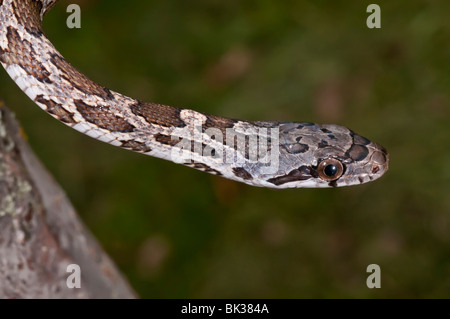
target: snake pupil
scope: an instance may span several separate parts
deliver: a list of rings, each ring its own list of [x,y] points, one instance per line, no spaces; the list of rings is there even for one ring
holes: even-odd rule
[[[327,176],[332,177],[336,174],[338,170],[336,166],[332,164],[325,166],[324,172]]]

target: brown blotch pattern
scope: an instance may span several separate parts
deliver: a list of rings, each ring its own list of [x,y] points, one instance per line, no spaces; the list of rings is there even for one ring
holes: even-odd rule
[[[97,107],[89,105],[80,100],[74,100],[75,105],[77,109],[80,113],[87,121],[107,130],[114,132],[130,132],[134,131],[135,127],[129,123],[123,118],[116,115],[110,112],[105,108]]]
[[[232,170],[235,175],[236,176],[245,180],[249,180],[253,179],[253,176],[247,171],[243,168],[241,167],[236,167],[232,168]]]
[[[60,72],[61,77],[67,81],[70,85],[76,88],[82,92],[88,94],[92,94],[100,97],[106,100],[110,100],[115,99],[110,90],[98,84],[91,80],[75,68],[60,55],[55,53],[50,56],[50,62],[58,68]]]
[[[65,123],[69,124],[73,124],[78,123],[74,120],[73,116],[74,114],[66,110],[59,104],[54,101],[49,99],[45,99],[43,95],[38,95],[34,100],[36,103],[40,103],[46,105],[47,107],[46,111],[51,114],[54,115],[60,120]]]
[[[217,128],[221,130],[225,137],[226,130],[227,128],[231,128],[236,124],[237,120],[225,118],[217,116],[211,115],[206,115],[207,117],[206,121],[204,125],[204,129],[213,128]]]
[[[158,133],[153,136],[157,142],[174,147],[182,148],[187,151],[195,153],[205,157],[215,157],[215,150],[213,149],[209,152],[203,152],[209,145],[192,140],[188,140],[189,146],[188,149],[186,143],[179,144],[181,138],[177,137],[172,138],[172,136],[167,135]]]
[[[172,138],[172,136],[161,134],[159,133],[154,135],[155,140],[160,143],[163,144],[175,147],[180,141],[180,140],[176,138]]]
[[[42,3],[38,1],[32,0],[23,0],[21,4],[17,6],[17,1],[12,3],[13,11],[18,23],[24,26],[28,32],[36,36],[42,35],[42,30],[40,18],[40,12],[42,8]]]
[[[6,61],[4,57],[5,53],[5,52],[0,46],[0,62],[6,63]]]
[[[237,120],[211,115],[207,115],[206,114],[207,118],[203,126],[202,125],[203,132],[208,129],[211,128],[215,128],[219,129],[222,133],[223,140],[223,144],[226,145],[227,143],[227,131],[226,133],[227,128],[232,128],[236,124]],[[236,150],[236,146],[235,144],[235,148]]]
[[[321,128],[320,130],[324,133],[328,133],[326,134],[333,133],[331,131],[325,128]]]
[[[306,166],[302,166],[297,169],[291,170],[288,174],[281,176],[269,179],[268,182],[278,186],[286,183],[291,182],[305,180],[312,178],[311,172],[311,168],[310,168]]]
[[[328,146],[329,146],[328,142],[324,140],[320,140],[322,141],[320,143],[319,141],[318,148],[324,148]]]
[[[176,108],[169,106],[154,103],[150,103],[138,101],[136,104],[130,106],[131,111],[135,114],[144,118],[148,123],[162,126],[167,127],[185,127],[186,123],[180,118],[180,113],[181,109]]]
[[[51,83],[50,77],[50,73],[43,65],[39,63],[36,57],[38,54],[34,50],[30,42],[26,40],[21,39],[16,29],[12,27],[8,27],[6,36],[9,43],[8,47],[9,51],[3,51],[1,60],[5,63],[12,64],[16,64],[21,66],[27,73],[31,75],[38,80],[43,83]]]
[[[151,147],[150,147],[144,143],[130,140],[131,141],[121,141],[122,145],[120,145],[124,148],[126,148],[134,151],[146,153],[152,151]]]

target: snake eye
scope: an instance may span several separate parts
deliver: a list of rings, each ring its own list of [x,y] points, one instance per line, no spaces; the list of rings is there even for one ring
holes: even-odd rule
[[[320,163],[317,170],[320,177],[322,179],[326,181],[332,181],[336,180],[342,176],[344,170],[343,165],[339,160],[333,158],[329,158],[322,161]]]

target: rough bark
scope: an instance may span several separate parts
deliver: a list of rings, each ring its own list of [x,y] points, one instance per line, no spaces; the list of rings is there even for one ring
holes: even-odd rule
[[[113,263],[83,224],[63,191],[57,184],[36,157],[22,136],[21,131],[11,112],[0,103],[0,298],[135,298],[135,294]],[[67,280],[71,273],[66,271],[69,264],[78,264],[81,270],[81,288],[68,288]]]

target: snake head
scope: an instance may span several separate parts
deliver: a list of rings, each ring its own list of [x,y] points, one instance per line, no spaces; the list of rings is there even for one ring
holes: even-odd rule
[[[280,124],[280,145],[286,161],[281,162],[280,168],[287,167],[295,167],[295,169],[280,171],[275,176],[266,180],[277,188],[318,187],[335,187],[361,184],[378,179],[388,170],[389,156],[386,150],[380,145],[365,138],[342,126],[331,124],[293,123]]]

